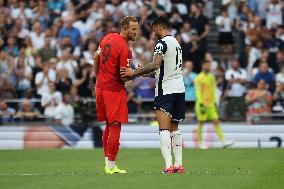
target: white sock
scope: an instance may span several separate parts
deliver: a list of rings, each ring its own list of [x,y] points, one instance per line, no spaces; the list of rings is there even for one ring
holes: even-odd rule
[[[172,143],[173,149],[173,153],[175,158],[175,162],[174,166],[177,167],[182,165],[182,136],[180,130],[175,131],[171,132]]]
[[[170,132],[167,130],[162,130],[159,132],[160,136],[160,143],[162,154],[166,164],[166,168],[170,168],[171,165],[172,167],[172,162],[171,147],[171,143]]]
[[[115,166],[115,161],[112,161],[108,160],[108,167],[110,170],[114,168]]]
[[[108,157],[105,157],[105,165],[108,166]]]

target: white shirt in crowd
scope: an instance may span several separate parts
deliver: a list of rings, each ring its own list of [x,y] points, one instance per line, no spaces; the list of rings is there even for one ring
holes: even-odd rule
[[[60,104],[62,101],[62,96],[61,92],[57,91],[56,90],[53,94],[47,93],[43,94],[42,98],[41,99],[41,104],[42,106],[46,106],[44,110],[44,115],[51,118],[55,117],[56,113],[55,110],[56,106]]]
[[[74,108],[69,104],[61,103],[56,107],[55,112],[55,119],[59,119],[61,120],[61,124],[65,126],[68,126],[74,122]]]
[[[284,74],[280,72],[276,74],[276,81],[281,83],[284,84]]]
[[[139,10],[143,5],[144,4],[140,1],[135,1],[131,2],[125,1],[120,5],[121,12],[125,15],[131,15],[137,17],[139,13],[137,10]]]
[[[282,8],[281,3],[277,4],[269,4],[267,12],[266,21],[266,27],[270,30],[275,23],[278,27],[278,25],[282,25],[283,24],[282,13]]]
[[[44,41],[45,35],[46,34],[42,33],[39,35],[38,36],[35,32],[31,32],[30,35],[30,39],[31,37],[32,44],[35,49],[41,49],[44,45]]]
[[[220,15],[221,16],[217,16],[215,21],[218,26],[219,26],[218,29],[219,32],[231,32],[232,30],[232,22],[230,18],[228,17],[224,17]]]
[[[253,79],[254,75],[254,73],[253,68],[256,61],[261,57],[261,53],[260,49],[256,48],[257,47],[252,47],[249,52],[248,62],[247,69],[248,79],[251,80]]]
[[[84,60],[88,63],[92,65],[93,65],[93,57],[91,52],[89,51],[84,51],[83,54]]]
[[[94,22],[93,21],[92,19],[88,19],[86,20],[88,21],[84,22],[80,20],[77,21],[73,23],[73,27],[77,28],[80,32],[81,36],[85,36],[90,33],[90,32],[93,27]]]
[[[240,83],[234,83],[232,84],[228,84],[230,85],[228,93],[229,98],[230,97],[239,97],[243,96],[246,91],[246,87]],[[233,70],[235,69],[228,69],[225,74],[225,78],[226,80],[235,79],[243,79],[248,80],[247,74],[245,70],[243,69]]]
[[[43,82],[41,86],[37,88],[37,94],[41,95],[42,96],[44,94],[49,92],[48,86],[49,84],[49,79],[51,82],[55,82],[56,80],[56,71],[52,69],[49,69],[48,76],[49,77],[45,77],[43,72],[41,72],[37,73],[35,79],[35,83],[36,85],[40,84],[43,79]]]
[[[68,72],[69,79],[70,78],[71,78],[73,82],[75,79],[75,72],[78,67],[78,66],[77,62],[71,59],[70,59],[66,61],[62,61],[58,62],[57,67],[56,65],[56,70],[61,70],[59,69],[65,68]]]

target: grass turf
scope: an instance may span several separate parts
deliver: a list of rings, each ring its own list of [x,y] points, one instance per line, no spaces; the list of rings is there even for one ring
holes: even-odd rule
[[[93,150],[51,150],[29,151],[0,151],[0,188],[6,189],[15,188],[27,188],[31,189],[52,188],[77,188],[81,189],[90,188],[114,188],[118,189],[151,188],[160,188],[164,189],[168,188],[213,189],[250,189],[254,188],[261,189],[271,189],[284,187],[284,149],[226,149],[196,150],[188,149],[184,150],[184,162],[187,172],[183,175],[164,175],[160,173],[163,166],[163,161],[159,149],[124,149],[120,150],[118,161],[121,168],[125,168],[129,173],[125,175],[105,175],[103,171],[104,164],[103,153],[101,149]]]

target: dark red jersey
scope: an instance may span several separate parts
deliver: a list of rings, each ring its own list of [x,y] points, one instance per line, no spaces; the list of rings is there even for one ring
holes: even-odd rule
[[[120,72],[120,67],[129,67],[132,57],[132,53],[129,48],[127,40],[124,37],[117,33],[110,33],[103,38],[99,46],[100,51],[99,68],[97,82],[96,87],[106,90],[118,91],[125,88],[124,83],[121,79]]]

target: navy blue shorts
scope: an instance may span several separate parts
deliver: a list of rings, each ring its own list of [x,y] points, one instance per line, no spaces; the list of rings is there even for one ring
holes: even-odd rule
[[[174,93],[172,94],[171,94],[156,96],[154,100],[154,110],[161,110],[171,117],[172,121],[183,121],[185,117],[185,93]]]

